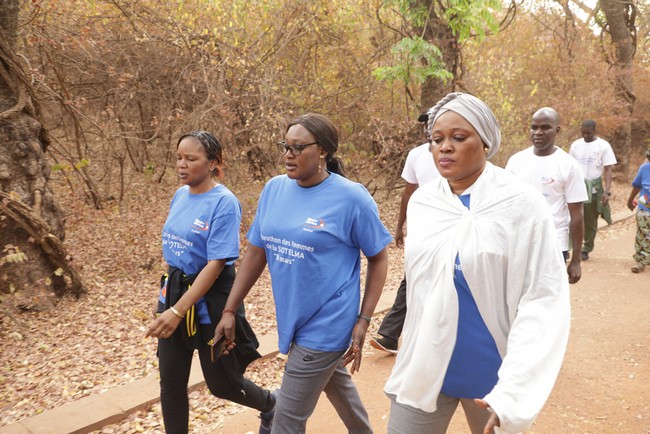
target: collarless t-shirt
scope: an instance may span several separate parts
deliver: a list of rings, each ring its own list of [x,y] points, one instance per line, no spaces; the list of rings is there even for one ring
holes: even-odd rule
[[[498,381],[498,371],[502,361],[494,340],[481,316],[463,273],[458,253],[455,260],[454,282],[458,296],[458,327],[455,346],[446,373],[441,392],[449,396],[457,398],[482,398],[490,392]],[[470,194],[458,196],[462,203],[469,209],[470,205]]]
[[[314,187],[304,188],[285,175],[275,177],[267,183],[260,197],[256,216],[247,236],[250,243],[264,249],[271,277],[276,309],[280,352],[287,354],[292,342],[311,349],[322,351],[341,351],[349,347],[352,330],[360,307],[360,250],[367,256],[374,256],[392,241],[392,237],[380,220],[377,207],[372,197],[363,186],[331,173],[323,182]]]
[[[552,154],[545,156],[534,155],[534,148],[530,147],[513,155],[507,162],[506,169],[533,186],[542,193],[551,208],[560,245],[563,251],[567,251],[569,247],[570,212],[567,203],[580,203],[586,201],[588,197],[581,168],[576,160],[560,148],[556,148]]]
[[[569,153],[572,157],[576,159],[580,166],[583,173],[584,179],[592,181],[602,176],[604,166],[616,165],[617,161],[610,144],[605,140],[598,137],[591,142],[586,142],[583,137],[573,142],[570,148]]]
[[[401,174],[402,178],[409,183],[421,186],[440,176],[438,169],[436,168],[432,153],[429,150],[429,143],[427,142],[409,151],[403,170]]]
[[[187,185],[177,190],[171,203],[169,213],[162,232],[162,246],[164,258],[168,265],[181,269],[186,276],[198,273],[207,265],[208,260],[226,260],[227,265],[232,265],[239,255],[239,231],[241,219],[241,206],[233,193],[224,186],[220,184],[203,194],[191,194]],[[210,324],[206,302],[202,297],[196,304],[200,324]],[[160,292],[159,300],[165,303],[165,285]]]
[[[645,163],[640,167],[636,176],[632,183],[632,186],[640,189],[640,192],[638,202],[638,209],[643,211],[650,212],[650,163]]]

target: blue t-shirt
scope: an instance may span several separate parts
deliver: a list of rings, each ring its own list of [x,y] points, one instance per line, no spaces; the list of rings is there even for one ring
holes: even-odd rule
[[[392,241],[392,237],[380,220],[377,207],[372,197],[362,185],[335,174],[331,174],[321,184],[308,188],[301,187],[286,175],[277,176],[269,181],[262,192],[254,221],[247,235],[250,243],[265,250],[275,300],[280,352],[287,354],[292,342],[318,351],[343,351],[349,346],[360,303],[360,250],[367,256],[374,256]]]
[[[446,395],[457,398],[482,398],[490,392],[498,381],[498,371],[502,361],[494,340],[482,318],[463,273],[458,254],[457,253],[455,261],[454,281],[458,296],[459,308],[458,328],[455,346],[446,373],[441,391]],[[463,204],[469,209],[470,205],[470,194],[459,196]]]
[[[640,167],[636,176],[632,183],[632,186],[640,189],[640,192],[638,202],[638,209],[643,211],[650,212],[650,163],[647,162]]]
[[[163,256],[168,265],[181,269],[186,276],[198,273],[207,265],[208,260],[226,260],[227,265],[233,264],[239,255],[239,231],[241,219],[241,206],[233,193],[224,186],[220,184],[207,192],[200,194],[191,194],[187,185],[177,190],[171,203],[169,213],[162,234]],[[196,304],[200,324],[210,324],[207,307],[205,301],[202,297]],[[164,303],[166,294],[166,284],[160,291],[159,300]]]

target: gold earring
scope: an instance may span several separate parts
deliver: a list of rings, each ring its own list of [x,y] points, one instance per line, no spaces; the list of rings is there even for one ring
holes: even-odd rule
[[[323,155],[320,155],[319,162],[319,172],[322,171],[322,161],[324,157]]]

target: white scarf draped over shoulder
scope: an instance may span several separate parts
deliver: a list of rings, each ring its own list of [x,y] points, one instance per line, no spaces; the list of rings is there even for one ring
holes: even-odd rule
[[[432,413],[455,345],[458,317],[458,299],[453,280],[455,258],[458,253],[463,272],[480,313],[495,342],[503,361],[498,373],[498,382],[485,399],[500,418],[500,432],[520,432],[530,427],[551,392],[564,356],[570,327],[570,304],[568,280],[551,213],[543,196],[532,187],[520,182],[510,174],[488,162],[483,172],[471,188],[470,210],[451,192],[447,179],[439,178],[421,187],[411,196],[407,210],[408,232],[405,243],[405,263],[407,286],[407,312],[400,349],[394,367],[384,390],[395,396],[398,402]]]

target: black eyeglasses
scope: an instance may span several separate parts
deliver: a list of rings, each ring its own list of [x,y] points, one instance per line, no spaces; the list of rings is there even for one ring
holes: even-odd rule
[[[308,146],[318,144],[317,142],[310,143],[306,144],[302,144],[288,145],[285,141],[281,141],[276,143],[279,151],[282,155],[286,155],[288,151],[294,156],[300,155],[303,150]]]

